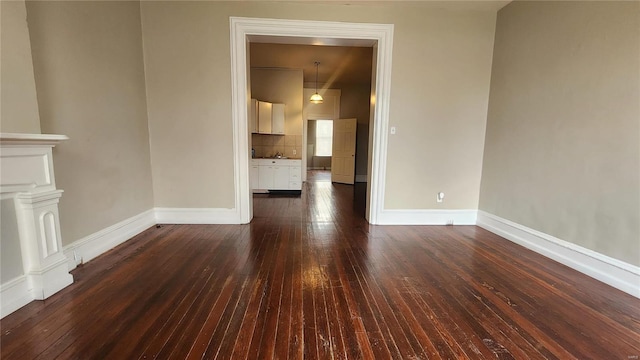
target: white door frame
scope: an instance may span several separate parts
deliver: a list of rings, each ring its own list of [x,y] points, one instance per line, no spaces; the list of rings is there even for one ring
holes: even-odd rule
[[[232,104],[235,213],[240,223],[250,223],[252,216],[250,177],[250,134],[248,126],[248,115],[250,86],[248,72],[248,47],[252,37],[266,37],[272,42],[310,44],[328,44],[337,45],[336,41],[343,45],[377,46],[377,52],[375,86],[375,98],[370,99],[374,105],[373,123],[370,127],[372,143],[372,150],[369,155],[370,169],[367,185],[369,194],[365,216],[371,224],[377,224],[384,207],[384,196],[388,134],[393,31],[393,24],[348,23],[338,22],[270,19],[230,17],[231,72],[232,78]]]

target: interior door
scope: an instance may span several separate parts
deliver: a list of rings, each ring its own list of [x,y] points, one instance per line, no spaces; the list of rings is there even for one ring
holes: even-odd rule
[[[331,181],[334,182],[348,184],[354,184],[355,176],[355,159],[356,139],[357,119],[344,119],[334,120],[333,125],[333,139],[331,165]]]

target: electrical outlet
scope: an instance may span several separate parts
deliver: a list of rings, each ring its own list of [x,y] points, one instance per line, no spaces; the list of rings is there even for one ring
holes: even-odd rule
[[[444,198],[444,192],[438,192],[437,195],[436,199],[438,203],[442,203]]]
[[[297,152],[294,148],[293,150],[293,155],[296,155],[297,153]]]

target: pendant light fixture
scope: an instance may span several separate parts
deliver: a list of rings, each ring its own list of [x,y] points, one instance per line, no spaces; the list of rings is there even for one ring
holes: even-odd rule
[[[314,63],[316,67],[316,92],[310,98],[310,102],[315,104],[319,104],[323,103],[323,99],[321,95],[318,92],[318,69],[320,62],[317,61]]]

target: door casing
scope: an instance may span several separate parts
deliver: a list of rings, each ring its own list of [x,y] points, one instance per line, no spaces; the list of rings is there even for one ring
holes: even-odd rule
[[[250,103],[250,87],[248,54],[250,41],[262,42],[319,45],[326,44],[346,46],[368,46],[374,48],[371,106],[370,147],[367,180],[367,204],[365,217],[372,224],[376,224],[384,207],[385,180],[388,137],[391,70],[394,24],[352,23],[338,22],[230,17],[231,72],[232,78],[232,105],[235,213],[239,223],[249,223],[252,218],[252,197],[250,183],[250,135],[248,123],[248,111]]]

